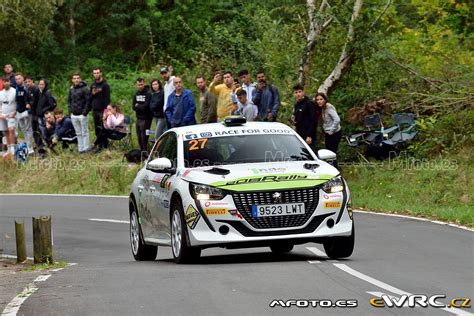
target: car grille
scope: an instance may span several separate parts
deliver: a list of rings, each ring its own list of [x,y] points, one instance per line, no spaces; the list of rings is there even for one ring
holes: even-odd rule
[[[236,206],[239,212],[250,225],[257,229],[268,229],[281,228],[296,227],[304,225],[312,215],[317,207],[319,196],[319,187],[314,187],[316,188],[288,190],[281,190],[254,192],[233,193],[232,195]],[[273,204],[295,203],[304,202],[305,204],[305,214],[295,215],[272,216],[268,217],[254,218],[252,215],[252,205]],[[272,196],[276,192],[281,193],[281,201],[275,202]]]

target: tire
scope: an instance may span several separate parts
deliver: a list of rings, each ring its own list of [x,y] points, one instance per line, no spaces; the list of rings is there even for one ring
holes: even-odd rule
[[[327,241],[323,243],[324,248],[326,253],[329,258],[334,259],[346,258],[351,256],[353,252],[354,248],[355,240],[355,236],[354,221],[352,224],[352,231],[350,236],[344,237],[332,237]]]
[[[291,252],[294,247],[295,246],[291,244],[287,244],[283,243],[284,244],[275,244],[270,246],[271,251],[276,254],[282,254],[286,253]]]
[[[133,256],[136,261],[151,261],[156,259],[158,248],[157,246],[149,245],[145,244],[143,239],[143,235],[141,229],[138,218],[138,214],[134,203],[132,203],[130,207],[131,207],[130,218],[130,240],[132,252]]]
[[[189,238],[187,233],[186,224],[184,218],[184,214],[182,206],[180,202],[175,202],[172,208],[171,219],[171,244],[174,261],[179,264],[190,263],[198,259],[201,253],[201,249],[199,248],[189,246]]]

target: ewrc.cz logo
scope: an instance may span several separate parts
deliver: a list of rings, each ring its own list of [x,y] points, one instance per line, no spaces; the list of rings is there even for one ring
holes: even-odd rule
[[[272,308],[279,307],[288,308],[292,307],[305,308],[311,307],[332,308],[336,307],[343,308],[354,308],[358,306],[358,301],[355,299],[342,299],[334,301],[327,299],[291,299],[289,300],[274,300],[268,305]]]
[[[387,295],[381,295],[381,297],[371,298],[369,302],[374,307],[379,307],[377,308],[386,307],[390,308],[397,307],[395,308],[407,307],[411,308],[420,307],[427,308],[425,307],[443,308],[447,307],[460,308],[471,308],[471,299],[466,297],[456,298],[451,299],[449,304],[446,304],[438,300],[446,298],[446,295],[441,294],[429,296],[425,295],[418,294],[414,295],[406,295],[406,294],[399,297],[395,297]]]

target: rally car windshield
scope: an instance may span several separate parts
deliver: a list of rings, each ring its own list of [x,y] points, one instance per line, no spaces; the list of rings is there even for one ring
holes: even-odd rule
[[[184,142],[184,153],[185,167],[191,167],[213,166],[230,164],[253,163],[304,160],[314,160],[312,155],[295,135],[271,134],[261,134],[259,135],[248,135],[219,137],[201,138],[188,140]]]

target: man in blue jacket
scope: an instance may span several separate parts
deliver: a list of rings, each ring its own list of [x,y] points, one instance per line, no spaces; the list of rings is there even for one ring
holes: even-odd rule
[[[196,124],[195,115],[195,105],[194,98],[191,91],[187,89],[183,89],[183,85],[181,77],[175,77],[174,82],[175,91],[168,97],[166,112],[166,114],[168,121],[171,125],[172,128],[176,127],[192,125]]]

